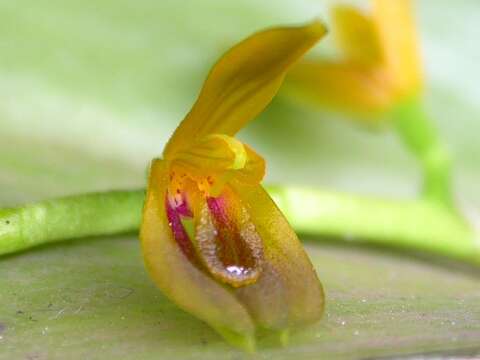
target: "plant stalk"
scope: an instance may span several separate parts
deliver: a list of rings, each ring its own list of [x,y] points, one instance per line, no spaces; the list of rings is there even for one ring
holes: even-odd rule
[[[442,141],[436,128],[424,109],[421,99],[417,97],[412,97],[401,102],[392,109],[391,113],[397,133],[411,153],[415,155],[419,160],[423,169],[423,178],[424,180],[422,193],[425,199],[443,204],[453,210],[454,209],[452,189],[451,162],[450,152]]]
[[[327,237],[359,243],[372,243],[393,248],[401,248],[444,256],[480,265],[480,252],[473,230],[457,216],[442,205],[424,200],[415,200],[407,201],[378,199],[319,190],[310,188],[270,186],[267,189],[297,232],[318,237]],[[75,238],[110,235],[138,231],[144,199],[144,189],[128,191],[116,191],[86,194],[44,201],[15,208],[0,210],[0,255],[23,251],[39,245]]]

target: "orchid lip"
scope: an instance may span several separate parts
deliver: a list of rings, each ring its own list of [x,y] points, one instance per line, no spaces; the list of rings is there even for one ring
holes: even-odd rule
[[[234,287],[242,287],[256,282],[262,272],[263,254],[263,243],[250,219],[249,214],[232,192],[224,191],[219,197],[207,197],[206,202],[201,212],[201,220],[197,226],[199,250],[211,274],[219,280]]]
[[[211,276],[222,282],[235,287],[245,286],[256,282],[261,272],[263,257],[263,244],[253,225],[250,221],[247,210],[240,204],[234,195],[229,193],[218,197],[202,196],[204,202],[199,213],[195,216],[187,200],[185,192],[177,191],[174,196],[167,193],[165,203],[168,221],[174,239],[183,253],[191,262],[209,272]],[[187,226],[193,222],[194,228]]]

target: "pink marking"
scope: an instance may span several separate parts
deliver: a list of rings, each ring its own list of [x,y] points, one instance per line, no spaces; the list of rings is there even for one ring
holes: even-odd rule
[[[167,197],[171,207],[178,213],[182,216],[185,217],[193,217],[193,214],[187,201],[187,198],[184,192],[180,192],[178,189],[176,194],[172,196],[167,194]]]
[[[189,206],[188,205],[185,197],[183,197],[183,202],[182,202],[176,206],[175,211],[182,216],[187,217],[193,217],[193,214]]]
[[[210,211],[214,217],[218,221],[221,223],[226,224],[230,222],[230,220],[227,215],[226,210],[225,198],[223,197],[208,197],[207,199],[207,203]]]
[[[190,239],[181,221],[181,216],[190,217],[192,216],[191,210],[187,206],[186,202],[182,202],[179,207],[172,206],[172,201],[169,201],[169,196],[170,195],[166,194],[165,203],[167,215],[167,218],[175,240],[182,251],[186,255],[189,260],[194,261],[195,257],[194,249]]]

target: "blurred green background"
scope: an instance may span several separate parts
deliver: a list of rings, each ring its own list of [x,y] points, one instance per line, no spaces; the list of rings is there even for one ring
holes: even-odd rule
[[[160,154],[166,139],[193,103],[208,69],[219,55],[232,44],[255,31],[272,25],[303,22],[317,15],[326,19],[328,2],[323,1],[183,1],[38,1],[19,0],[1,2],[0,43],[0,105],[2,186],[13,185],[5,200],[13,202],[55,194],[143,185],[146,165],[151,158]],[[415,164],[390,134],[365,134],[350,123],[337,121],[331,114],[307,113],[279,98],[262,118],[244,131],[243,137],[269,159],[268,181],[308,183],[341,189],[372,193],[407,195],[413,193],[418,179]],[[427,107],[456,156],[458,187],[468,200],[480,200],[476,184],[480,169],[476,164],[480,151],[477,141],[479,108],[478,67],[480,49],[475,45],[480,33],[478,26],[479,6],[475,0],[459,0],[453,5],[447,0],[417,0],[418,16],[428,84]],[[329,38],[317,47],[317,51],[329,51],[333,41]]]
[[[318,0],[273,1],[169,0],[17,0],[0,2],[0,201],[3,206],[80,192],[144,186],[147,162],[160,154],[166,140],[192,104],[211,64],[231,45],[255,31],[273,25],[305,22],[318,15],[326,20],[330,2]],[[173,307],[153,288],[144,272],[134,236],[50,246],[28,254],[0,258],[0,358],[103,358],[116,355],[131,358],[220,358],[242,358],[241,354],[228,348],[209,328]],[[326,320],[284,350],[271,348],[257,358],[289,358],[294,352],[299,359],[385,355],[472,347],[480,337],[480,295],[478,277],[387,252],[309,243],[309,251],[331,297]],[[389,131],[365,132],[355,121],[335,114],[302,109],[281,94],[258,120],[239,135],[268,160],[268,182],[314,185],[334,189],[381,196],[408,197],[415,194],[420,178],[416,164]],[[480,207],[480,149],[477,138],[479,132],[480,64],[480,5],[477,0],[416,0],[427,81],[426,106],[454,154],[457,198],[471,218],[477,218]],[[313,52],[332,52],[332,40],[327,38]]]

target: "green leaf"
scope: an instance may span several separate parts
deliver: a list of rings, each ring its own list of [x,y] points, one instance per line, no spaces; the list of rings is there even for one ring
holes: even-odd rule
[[[137,238],[129,236],[75,241],[46,247],[15,256],[4,257],[0,262],[0,336],[1,356],[7,358],[71,359],[120,357],[130,359],[241,359],[250,357],[230,347],[207,325],[180,310],[157,290],[144,269]],[[361,358],[473,347],[478,346],[480,306],[477,278],[461,271],[400,255],[377,250],[312,244],[306,247],[327,290],[327,308],[323,321],[306,330],[291,334],[288,347],[279,347],[278,340],[268,338],[261,342],[258,351],[260,358],[290,359],[335,358]]]

